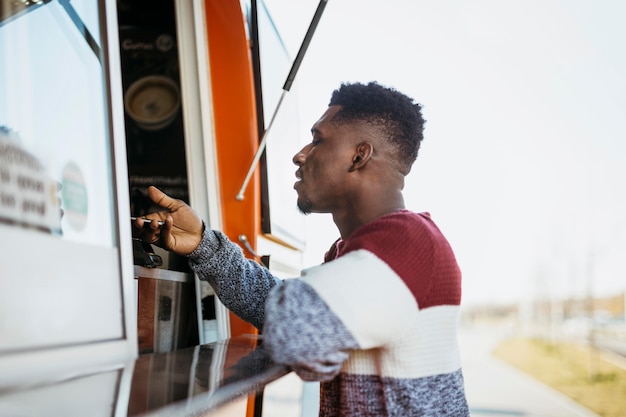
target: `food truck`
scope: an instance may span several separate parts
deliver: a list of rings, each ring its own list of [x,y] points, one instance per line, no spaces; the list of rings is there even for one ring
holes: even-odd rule
[[[305,246],[303,219],[295,207],[291,157],[308,138],[298,124],[297,88],[290,88],[325,2],[321,1],[297,57],[290,57],[262,0],[120,0],[116,1],[24,0],[0,2],[0,380],[0,415],[27,416],[225,415],[270,415],[272,397],[302,408],[307,389],[296,377],[268,394],[290,371],[262,357],[258,331],[224,308],[209,285],[196,279],[184,258],[136,239],[131,219],[155,210],[145,191],[150,184],[191,205],[211,228],[222,230],[252,259],[262,263],[280,277],[299,275]]]

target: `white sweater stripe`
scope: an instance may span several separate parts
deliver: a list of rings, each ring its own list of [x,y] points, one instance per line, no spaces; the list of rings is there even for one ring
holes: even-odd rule
[[[331,262],[304,270],[301,278],[313,288],[345,325],[363,349],[368,349],[381,346],[382,343],[398,339],[407,323],[402,321],[414,318],[418,310],[416,301],[405,284],[389,266],[367,250],[358,250],[347,254]]]
[[[302,279],[313,288],[345,325],[363,350],[351,352],[349,360],[344,364],[343,372],[362,375],[379,375],[398,378],[415,378],[457,371],[461,366],[456,337],[456,324],[459,310],[458,306],[438,306],[420,310],[414,296],[398,275],[385,263],[369,251],[359,250],[347,254],[331,262],[302,271]]]
[[[402,378],[417,378],[454,372],[461,368],[461,364],[455,330],[459,310],[458,306],[439,306],[421,310],[418,314],[418,321],[422,323],[412,328],[405,328],[403,332],[404,338],[401,342],[391,347],[383,347],[363,351],[353,352],[348,361],[344,365],[342,371],[347,373],[365,375],[381,375],[385,377]]]

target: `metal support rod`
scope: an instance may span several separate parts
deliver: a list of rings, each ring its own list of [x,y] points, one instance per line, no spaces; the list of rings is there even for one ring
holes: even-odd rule
[[[278,110],[285,96],[287,91],[283,90],[275,110],[268,126],[264,133],[258,149],[252,161],[242,186],[238,193],[236,199],[241,202],[244,198],[244,191],[247,186],[257,164],[265,148],[268,134],[278,113]]]
[[[235,199],[241,202],[244,198],[244,192],[251,178],[255,168],[266,146],[267,138],[269,132],[271,128],[286,94],[290,90],[304,56],[312,38],[328,0],[320,0],[320,1],[293,64],[284,84],[282,93],[276,106],[269,124],[264,132],[257,151],[250,166],[241,188]]]

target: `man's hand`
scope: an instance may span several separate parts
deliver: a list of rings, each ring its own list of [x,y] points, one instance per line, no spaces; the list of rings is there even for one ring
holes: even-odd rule
[[[192,208],[181,200],[173,199],[155,187],[151,185],[148,189],[149,198],[167,211],[156,212],[136,219],[135,226],[141,229],[140,237],[144,241],[161,247],[181,255],[187,255],[194,251],[200,243],[204,227],[202,220]],[[163,225],[159,225],[157,221],[164,221]],[[150,218],[150,223],[143,221]]]

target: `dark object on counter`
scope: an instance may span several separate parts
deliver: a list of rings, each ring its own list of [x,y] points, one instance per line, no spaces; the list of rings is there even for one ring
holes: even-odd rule
[[[133,238],[133,250],[134,264],[140,266],[151,268],[155,268],[163,265],[163,261],[161,257],[155,254],[153,249],[151,245],[137,238]]]

